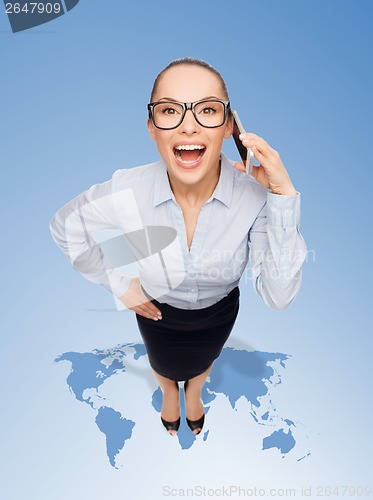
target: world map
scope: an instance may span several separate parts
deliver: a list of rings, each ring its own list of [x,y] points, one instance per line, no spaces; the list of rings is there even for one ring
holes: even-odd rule
[[[230,347],[225,347],[215,362],[201,393],[206,415],[210,412],[218,398],[223,397],[227,399],[232,410],[237,411],[239,400],[244,399],[247,403],[247,414],[257,425],[265,427],[268,431],[262,441],[262,450],[274,449],[283,459],[297,446],[296,431],[300,425],[292,419],[279,416],[271,394],[282,381],[282,372],[286,366],[286,362],[291,356],[287,354],[241,350]],[[71,370],[67,378],[67,383],[70,391],[77,400],[90,406],[95,413],[95,422],[99,430],[105,435],[107,457],[112,467],[118,468],[117,459],[119,453],[125,453],[126,442],[133,438],[134,429],[138,423],[126,415],[122,407],[118,408],[117,398],[112,396],[105,388],[113,377],[127,377],[128,373],[136,371],[136,364],[147,357],[145,345],[138,343],[127,343],[104,349],[96,349],[90,352],[66,352],[56,357],[55,362],[67,361],[71,362]],[[181,426],[176,438],[179,442],[180,448],[186,452],[201,436],[203,441],[209,440],[209,429],[205,427],[200,436],[196,436],[186,428]],[[162,403],[162,393],[159,386],[152,394],[148,404],[149,412],[154,411],[160,415]],[[308,451],[297,458],[298,462],[309,455]]]

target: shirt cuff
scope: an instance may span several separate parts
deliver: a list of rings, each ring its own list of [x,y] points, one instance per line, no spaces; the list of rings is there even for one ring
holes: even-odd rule
[[[108,276],[110,289],[108,290],[114,297],[118,298],[125,294],[129,287],[131,280],[132,279],[121,274],[117,269],[113,269]]]
[[[267,196],[267,207],[268,211],[267,216],[267,223],[279,227],[298,227],[300,224],[300,192],[293,196],[278,195],[268,191]]]

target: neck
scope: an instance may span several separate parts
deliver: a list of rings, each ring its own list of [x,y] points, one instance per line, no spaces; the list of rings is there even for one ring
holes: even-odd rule
[[[212,170],[210,174],[205,177],[195,185],[188,185],[179,181],[179,180],[172,176],[168,173],[169,180],[171,188],[175,197],[176,201],[186,204],[193,207],[203,204],[210,198],[216,187],[219,180],[221,167],[219,162],[217,169]]]

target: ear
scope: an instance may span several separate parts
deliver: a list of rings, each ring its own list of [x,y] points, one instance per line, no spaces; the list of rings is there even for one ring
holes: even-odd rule
[[[225,139],[229,139],[232,135],[233,131],[233,117],[230,115],[227,120],[227,122],[225,128],[224,137]]]
[[[150,136],[153,141],[155,141],[154,126],[150,119],[147,120],[147,125],[149,133]]]

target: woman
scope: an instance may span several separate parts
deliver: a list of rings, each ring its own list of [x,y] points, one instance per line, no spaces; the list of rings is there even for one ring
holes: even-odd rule
[[[298,293],[301,282],[301,268],[306,252],[305,242],[299,232],[300,196],[294,187],[278,153],[261,138],[252,133],[240,134],[245,147],[251,148],[259,164],[253,171],[254,180],[247,175],[242,164],[229,161],[221,152],[223,140],[232,135],[232,119],[226,86],[220,74],[208,64],[197,59],[185,58],[171,62],[156,78],[148,107],[148,127],[151,138],[155,141],[162,160],[153,164],[116,171],[110,181],[93,186],[63,207],[54,215],[50,226],[53,237],[77,270],[91,280],[104,286],[128,308],[135,312],[138,325],[148,353],[149,361],[163,394],[161,419],[168,432],[174,436],[180,424],[179,391],[178,381],[184,381],[187,424],[196,435],[202,430],[205,415],[199,394],[215,360],[219,355],[235,323],[239,306],[239,282],[249,258],[255,288],[266,304],[275,309],[283,309],[289,305]],[[122,275],[110,262],[91,236],[94,230],[119,228],[126,234],[134,235],[131,248],[140,265],[140,277],[130,278]],[[147,253],[141,246],[140,229],[156,226],[173,228],[175,239],[167,248],[152,253],[147,231]]]

